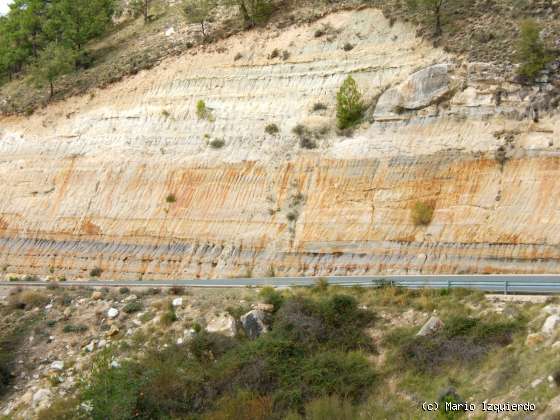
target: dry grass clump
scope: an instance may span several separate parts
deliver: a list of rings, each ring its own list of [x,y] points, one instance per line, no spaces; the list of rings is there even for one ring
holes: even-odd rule
[[[47,304],[49,300],[48,296],[43,293],[39,291],[31,290],[24,290],[22,291],[11,295],[9,299],[9,306],[13,309],[29,309],[42,306]]]

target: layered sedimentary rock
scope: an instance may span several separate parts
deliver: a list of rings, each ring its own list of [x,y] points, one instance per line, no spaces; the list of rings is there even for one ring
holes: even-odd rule
[[[398,23],[390,25],[377,10],[337,13],[312,24],[275,32],[271,30],[252,31],[192,52],[92,95],[53,105],[31,117],[0,119],[0,260],[6,272],[86,276],[93,267],[101,268],[105,278],[173,278],[263,275],[485,272],[560,272],[560,205],[558,119],[546,113],[552,85],[531,89],[512,83],[491,65],[462,63],[414,37],[414,29]],[[335,94],[347,74],[353,74],[371,107],[363,124],[349,137],[338,134],[335,128]],[[414,226],[410,211],[418,200],[435,204],[434,218],[428,226]],[[306,150],[292,130],[298,123],[308,128],[318,148]],[[196,112],[196,102],[204,99],[210,117],[201,119]],[[265,126],[276,123],[281,132],[267,135]],[[537,123],[534,114],[535,106],[542,109]]]

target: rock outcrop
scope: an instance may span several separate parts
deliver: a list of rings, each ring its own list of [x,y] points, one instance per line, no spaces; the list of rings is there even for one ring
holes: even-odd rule
[[[264,311],[258,310],[253,310],[240,317],[242,318],[240,320],[247,337],[251,339],[254,339],[269,331],[267,323],[267,315]]]
[[[0,119],[0,262],[9,272],[86,278],[93,267],[101,269],[103,279],[153,279],[261,275],[273,271],[275,275],[321,275],[383,273],[560,272],[560,226],[557,213],[560,184],[554,181],[560,173],[559,119],[541,111],[538,124],[529,118],[529,109],[555,90],[548,84],[533,89],[513,83],[502,69],[479,63],[462,63],[415,37],[413,28],[398,22],[391,26],[378,10],[368,9],[330,15],[318,22],[278,31],[254,30],[202,48],[193,48],[188,55],[167,60],[159,66],[87,96],[52,105],[30,117],[12,117]],[[349,73],[353,75],[368,102],[382,96],[352,137],[339,136],[334,128],[336,91]],[[413,225],[410,212],[417,201],[434,202],[434,218],[427,228]],[[302,149],[292,129],[301,123],[318,136],[316,150]],[[332,41],[313,36],[317,27],[328,23],[338,30]],[[196,102],[203,99],[213,118],[201,119],[196,116]],[[275,47],[289,51],[289,58],[269,58]],[[275,123],[280,133],[266,133],[265,126]],[[347,41],[356,46],[349,52],[342,48]]]
[[[437,64],[423,69],[410,75],[406,80],[396,87],[389,89],[380,96],[376,106],[374,116],[376,120],[381,120],[389,118],[406,111],[423,109],[437,102],[450,93],[451,89],[451,80],[449,74],[452,66],[448,64]]]
[[[441,330],[444,326],[444,324],[441,319],[435,316],[433,316],[425,323],[417,334],[417,336],[429,336],[434,334]]]

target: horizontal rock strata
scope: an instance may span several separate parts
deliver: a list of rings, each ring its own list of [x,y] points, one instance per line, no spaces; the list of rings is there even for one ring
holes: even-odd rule
[[[101,267],[103,278],[174,278],[264,275],[497,272],[560,272],[559,183],[558,121],[543,104],[539,122],[533,121],[531,110],[551,92],[549,85],[534,91],[500,78],[500,70],[481,64],[462,64],[415,38],[413,29],[398,23],[392,26],[374,9],[335,14],[312,24],[278,32],[259,30],[245,34],[167,61],[155,69],[88,96],[53,105],[29,118],[0,119],[0,262],[6,272],[87,277],[92,267]],[[334,127],[336,90],[348,74],[353,74],[371,107],[364,122],[350,137],[339,135]],[[418,200],[435,204],[434,220],[427,226],[414,226],[410,213]],[[316,150],[302,149],[292,128],[300,123],[316,134]],[[198,118],[195,104],[203,99],[212,118]],[[273,123],[279,126],[279,134],[267,134],[264,127]],[[317,28],[325,28],[330,38],[314,36]],[[273,50],[289,51],[276,59]],[[354,49],[345,52],[344,44],[352,42]],[[318,102],[327,108],[314,110]]]

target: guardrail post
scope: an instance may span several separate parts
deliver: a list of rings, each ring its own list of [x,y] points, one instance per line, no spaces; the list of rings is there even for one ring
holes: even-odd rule
[[[508,282],[509,281],[505,280],[504,285],[504,294],[507,295],[508,295]]]
[[[450,288],[451,290],[451,280],[448,279],[447,284],[448,291]]]

